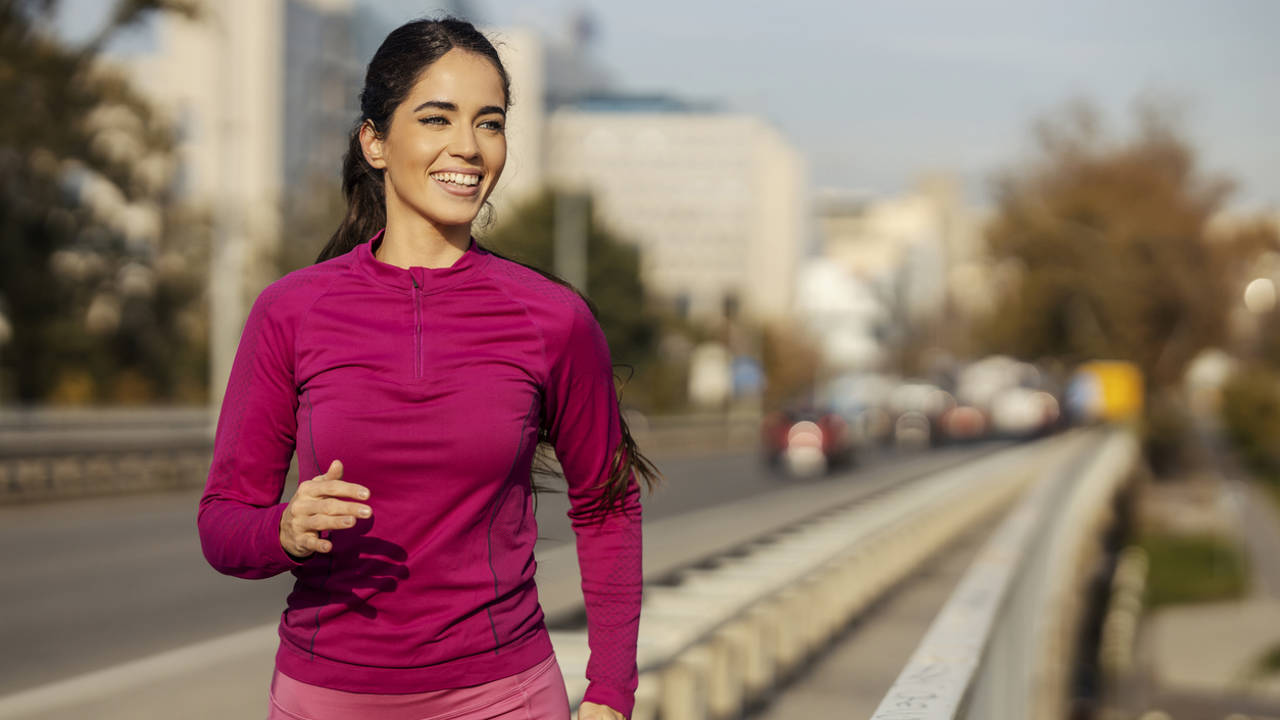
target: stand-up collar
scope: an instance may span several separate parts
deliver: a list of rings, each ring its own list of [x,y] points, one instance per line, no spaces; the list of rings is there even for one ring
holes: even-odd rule
[[[441,268],[430,268],[415,266],[406,269],[378,260],[374,255],[381,243],[384,231],[379,231],[374,237],[358,246],[355,251],[358,265],[375,281],[399,290],[413,291],[415,282],[422,293],[433,293],[459,285],[475,274],[487,261],[490,255],[478,246],[472,237],[468,247],[461,257],[450,266]]]

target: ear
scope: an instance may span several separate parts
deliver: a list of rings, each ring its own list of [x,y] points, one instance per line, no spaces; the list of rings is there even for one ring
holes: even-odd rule
[[[361,127],[359,133],[359,139],[366,161],[376,169],[385,169],[387,164],[384,155],[384,144],[382,139],[378,136],[371,122],[366,121]]]

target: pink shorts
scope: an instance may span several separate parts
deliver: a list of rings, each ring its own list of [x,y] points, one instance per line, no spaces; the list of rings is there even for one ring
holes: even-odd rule
[[[346,692],[303,683],[276,671],[271,682],[269,720],[568,720],[570,716],[566,687],[554,654],[522,673],[476,686],[408,694],[373,694]]]

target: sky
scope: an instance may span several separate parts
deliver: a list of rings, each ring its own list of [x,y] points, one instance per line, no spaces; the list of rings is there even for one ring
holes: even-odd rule
[[[594,53],[624,89],[668,91],[691,99],[719,100],[735,110],[763,115],[779,127],[806,156],[814,185],[889,194],[909,189],[925,172],[942,171],[957,174],[976,203],[986,200],[994,174],[1027,159],[1033,148],[1030,124],[1078,97],[1096,102],[1118,138],[1133,130],[1133,107],[1140,98],[1157,95],[1182,108],[1182,125],[1208,171],[1232,177],[1240,184],[1231,205],[1240,211],[1280,210],[1280,3],[1273,0],[1074,0],[1068,3],[1025,0],[939,0],[716,2],[701,0],[647,0],[643,2],[539,0],[473,0],[485,21],[498,25],[529,24],[555,33],[575,7],[590,11],[598,28]],[[391,2],[406,17],[423,12],[423,3]]]
[[[482,22],[495,27],[533,26],[555,36],[575,10],[590,12],[597,31],[591,51],[622,89],[672,94],[766,117],[788,137],[807,161],[812,186],[887,195],[908,190],[924,175],[940,171],[958,176],[971,201],[986,205],[995,174],[1026,161],[1033,151],[1031,123],[1080,98],[1096,103],[1117,139],[1132,131],[1135,103],[1156,96],[1181,108],[1181,125],[1208,173],[1232,177],[1239,186],[1229,205],[1239,212],[1280,211],[1280,30],[1280,3],[1276,0],[1078,0],[1068,3],[1039,0],[774,0],[770,2],[691,0],[470,0]],[[417,0],[367,0],[395,20],[430,14],[442,3]],[[97,0],[65,0],[70,17],[84,17]]]

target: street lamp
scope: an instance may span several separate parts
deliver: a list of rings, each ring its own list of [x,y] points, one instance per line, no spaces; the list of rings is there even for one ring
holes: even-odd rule
[[[1246,308],[1255,315],[1261,315],[1270,312],[1276,305],[1277,295],[1275,285],[1270,277],[1259,277],[1251,281],[1246,287],[1243,294],[1243,298]]]
[[[3,349],[11,341],[13,334],[12,326],[5,313],[6,307],[6,303],[0,297],[0,403],[6,398],[7,380],[7,374],[5,370]]]

